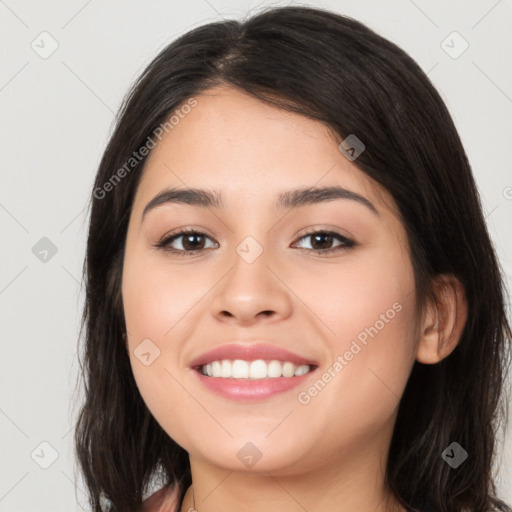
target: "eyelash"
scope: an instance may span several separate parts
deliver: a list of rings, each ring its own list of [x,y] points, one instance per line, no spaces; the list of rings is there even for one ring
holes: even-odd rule
[[[317,254],[323,254],[330,253],[345,249],[349,249],[357,245],[356,242],[336,232],[327,230],[313,230],[302,234],[298,240],[314,235],[319,234],[331,235],[343,243],[342,244],[333,248],[320,250],[298,248],[302,252],[314,252]],[[156,244],[155,247],[181,256],[192,256],[206,249],[201,249],[189,251],[167,247],[170,243],[184,235],[193,234],[207,237],[211,239],[209,236],[202,232],[192,229],[185,229],[170,236],[165,237]]]

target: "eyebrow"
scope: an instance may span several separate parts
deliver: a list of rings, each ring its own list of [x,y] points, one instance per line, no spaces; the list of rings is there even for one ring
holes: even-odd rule
[[[371,201],[357,193],[339,186],[328,186],[330,187],[317,188],[313,187],[293,189],[280,194],[276,202],[276,209],[293,209],[309,205],[322,203],[338,199],[346,199],[355,201],[365,206],[376,215],[380,214]],[[164,190],[154,197],[146,206],[142,214],[142,222],[147,213],[157,207],[166,204],[186,204],[206,208],[222,208],[223,205],[220,193],[214,190],[209,190],[193,188],[172,188]]]

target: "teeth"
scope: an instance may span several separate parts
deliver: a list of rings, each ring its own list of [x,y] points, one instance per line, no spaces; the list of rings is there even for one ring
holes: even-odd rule
[[[282,375],[282,364],[280,361],[276,360],[271,360],[273,361],[270,361],[267,367],[267,373],[268,377],[273,378],[281,377]]]
[[[309,365],[301,365],[297,367],[295,371],[295,376],[300,376],[306,374],[310,371],[310,369]]]
[[[234,360],[232,364],[231,373],[232,371],[231,378],[249,378],[250,368],[248,362],[241,360]],[[221,374],[213,372],[213,376],[215,377]]]
[[[227,378],[231,377],[232,373],[232,366],[228,360],[223,360],[221,363],[221,377]]]
[[[262,360],[247,361],[238,359],[233,361],[229,360],[213,361],[201,367],[201,374],[211,377],[216,377],[240,379],[248,379],[255,380],[268,378],[289,377],[305,375],[311,371],[310,365],[296,365],[291,362],[284,362],[277,360],[266,361]]]
[[[283,365],[283,376],[286,377],[293,377],[295,372],[296,367],[293,363],[289,362],[285,362]]]
[[[268,371],[267,364],[262,360],[257,360],[250,362],[250,365],[245,361],[238,360],[239,367],[243,365],[244,371],[247,366],[248,368],[248,377],[252,379],[260,379],[268,377]],[[242,376],[234,371],[233,376],[236,378]],[[233,369],[235,368],[235,364],[233,364]],[[241,374],[245,377],[247,375]]]

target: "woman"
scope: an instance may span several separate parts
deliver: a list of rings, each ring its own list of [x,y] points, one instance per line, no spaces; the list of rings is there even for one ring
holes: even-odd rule
[[[401,49],[352,19],[306,6],[268,9],[247,20],[213,23],[191,30],[163,50],[148,67],[128,95],[95,179],[85,268],[87,295],[84,313],[86,400],[77,424],[76,449],[94,510],[141,511],[278,510],[395,511],[511,511],[496,495],[492,471],[496,430],[505,404],[504,382],[511,332],[505,315],[503,278],[486,227],[470,165],[446,107],[424,73]],[[159,469],[164,487],[147,499],[149,484]]]

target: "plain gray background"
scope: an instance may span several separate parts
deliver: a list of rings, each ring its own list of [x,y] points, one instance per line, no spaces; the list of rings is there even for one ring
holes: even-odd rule
[[[115,113],[130,84],[164,45],[191,28],[223,18],[241,17],[266,5],[285,5],[281,3],[222,0],[152,1],[45,1],[0,0],[1,32],[1,164],[0,219],[2,231],[0,293],[2,347],[0,416],[1,448],[0,512],[87,510],[82,478],[74,472],[73,427],[77,408],[72,399],[77,372],[77,336],[83,296],[80,286],[87,223],[85,207],[100,158],[112,129]],[[489,227],[510,288],[512,243],[510,220],[512,216],[511,130],[512,120],[512,71],[509,55],[512,44],[512,0],[450,1],[435,0],[345,1],[304,2],[303,4],[327,8],[357,18],[407,51],[425,69],[445,100],[459,130],[478,183]],[[501,497],[512,504],[512,444],[510,432],[498,451],[503,457],[498,480]]]

